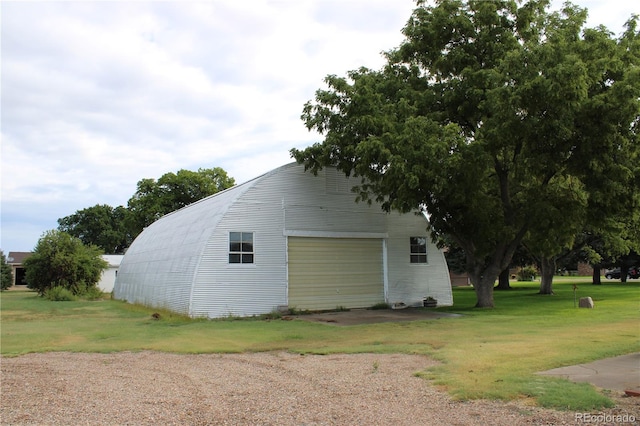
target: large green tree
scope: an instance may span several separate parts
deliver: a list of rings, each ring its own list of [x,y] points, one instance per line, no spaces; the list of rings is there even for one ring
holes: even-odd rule
[[[433,236],[446,235],[465,251],[467,270],[477,295],[477,307],[493,307],[493,287],[499,273],[507,268],[515,251],[525,237],[537,239],[542,248],[549,242],[536,236],[553,228],[563,245],[569,243],[566,233],[576,232],[576,226],[567,222],[567,206],[588,209],[591,188],[608,188],[610,197],[621,197],[638,176],[629,160],[638,157],[637,139],[640,87],[640,58],[635,18],[630,20],[623,35],[617,39],[604,27],[583,30],[587,11],[567,3],[561,11],[549,12],[549,1],[470,1],[440,0],[432,6],[421,0],[404,29],[405,40],[398,48],[386,53],[387,63],[381,70],[357,69],[344,77],[326,76],[327,89],[317,90],[315,100],[305,104],[302,117],[308,128],[324,135],[324,141],[302,150],[293,149],[291,154],[313,172],[331,164],[348,175],[360,176],[363,182],[355,189],[360,200],[378,200],[386,210],[408,211],[426,208]]]
[[[108,205],[95,205],[95,206],[76,211],[74,214],[58,219],[58,230],[66,232],[75,237],[80,239],[86,245],[92,244],[101,248],[105,253],[114,254],[122,254],[126,248],[130,245],[133,240],[132,236],[128,231],[126,225],[126,218],[129,212],[126,208],[119,206],[114,208]]]
[[[146,227],[162,216],[186,206],[201,199],[233,186],[235,182],[233,178],[229,177],[224,169],[216,167],[211,169],[200,169],[196,172],[182,169],[175,173],[166,173],[157,180],[153,179],[143,179],[138,182],[136,192],[128,201],[130,232],[136,236]]]
[[[38,242],[31,256],[26,259],[24,263],[27,287],[36,291],[41,295],[53,287],[63,287],[77,295],[82,295],[97,286],[103,270],[108,267],[108,263],[101,258],[102,252],[98,247],[93,245],[85,246],[80,239],[76,238],[65,232],[55,230],[51,230],[44,233]]]

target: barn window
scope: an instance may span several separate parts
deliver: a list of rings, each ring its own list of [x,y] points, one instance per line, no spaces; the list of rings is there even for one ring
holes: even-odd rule
[[[253,232],[230,232],[229,237],[229,263],[239,264],[237,263],[245,264],[254,263],[254,257]]]
[[[427,263],[427,241],[426,237],[410,237],[410,263]]]

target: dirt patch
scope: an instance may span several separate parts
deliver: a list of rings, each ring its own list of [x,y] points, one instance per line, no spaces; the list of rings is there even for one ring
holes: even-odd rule
[[[460,317],[460,314],[454,314],[425,309],[405,308],[407,309],[382,309],[378,310],[370,309],[354,309],[347,311],[316,313],[301,315],[290,316],[290,318],[322,323],[339,326],[345,326],[391,322],[401,322],[427,320],[433,320],[443,318]]]

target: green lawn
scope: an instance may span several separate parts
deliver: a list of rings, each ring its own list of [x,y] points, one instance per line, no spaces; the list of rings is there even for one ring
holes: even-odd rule
[[[403,323],[389,323],[341,327],[298,320],[292,321],[255,319],[193,320],[163,312],[159,320],[152,319],[151,314],[157,311],[112,300],[96,301],[50,302],[31,292],[9,291],[0,296],[1,314],[0,351],[5,357],[27,353],[53,351],[98,352],[153,350],[181,353],[210,353],[283,350],[304,353],[354,353],[358,352],[426,354],[441,361],[441,366],[419,373],[461,399],[485,398],[500,399],[533,398],[541,405],[572,410],[588,410],[610,405],[611,401],[590,386],[534,375],[538,371],[634,352],[640,350],[640,282],[636,280],[623,284],[617,281],[606,281],[600,286],[594,286],[584,279],[568,277],[555,279],[555,296],[537,296],[537,283],[512,283],[514,290],[495,292],[496,308],[491,310],[474,310],[475,296],[472,288],[454,288],[455,306],[438,310],[461,313],[463,317]],[[591,296],[595,303],[595,310],[574,308],[573,283],[578,283],[577,297]]]

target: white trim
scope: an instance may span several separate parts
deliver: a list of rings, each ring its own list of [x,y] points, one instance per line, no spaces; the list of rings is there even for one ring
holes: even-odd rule
[[[389,304],[389,289],[388,266],[388,254],[387,239],[382,239],[383,271],[383,276],[384,298],[385,302]]]
[[[383,239],[388,238],[388,233],[353,232],[341,232],[323,231],[301,230],[283,230],[283,235],[287,237],[308,237],[331,238],[352,238],[375,239]]]
[[[285,254],[284,252],[285,258],[285,303],[288,308],[289,304],[289,240],[286,236],[284,239],[285,244],[284,246]],[[283,229],[286,222],[286,214],[285,201],[285,197],[282,197],[281,203],[282,209],[282,219]]]
[[[256,264],[256,242],[255,231],[227,231],[227,250],[227,265],[252,265]],[[231,251],[231,233],[239,233],[241,236],[240,247],[240,251]],[[247,234],[251,234],[252,238],[251,242],[252,244],[252,252],[246,252],[242,251],[243,235],[241,235],[246,233]],[[245,254],[250,254],[254,257],[252,262],[242,262],[242,256]],[[231,262],[229,257],[233,254],[240,254],[240,262]]]

